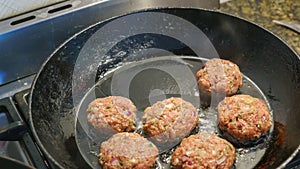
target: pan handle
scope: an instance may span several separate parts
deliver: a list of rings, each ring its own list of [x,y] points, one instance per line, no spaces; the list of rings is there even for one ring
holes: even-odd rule
[[[24,122],[18,121],[11,123],[2,127],[0,127],[0,141],[16,141],[21,140],[23,136],[28,130],[28,129]]]

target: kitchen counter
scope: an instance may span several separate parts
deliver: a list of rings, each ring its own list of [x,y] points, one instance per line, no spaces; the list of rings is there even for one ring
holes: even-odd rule
[[[233,0],[222,4],[220,10],[224,12],[239,16],[248,20],[254,22],[263,27],[269,30],[280,37],[286,42],[300,55],[300,34],[297,33],[285,27],[276,24],[271,21],[275,19],[278,20],[292,21],[296,23],[300,24],[300,0],[251,0],[245,1],[237,0]]]

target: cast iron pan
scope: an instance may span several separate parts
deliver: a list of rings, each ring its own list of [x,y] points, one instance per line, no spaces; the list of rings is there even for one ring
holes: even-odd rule
[[[247,21],[219,12],[196,9],[172,8],[168,9],[156,9],[136,12],[113,18],[92,26],[74,36],[56,50],[44,64],[37,76],[33,85],[30,98],[30,117],[32,129],[39,146],[50,162],[50,166],[54,168],[88,168],[95,165],[90,163],[98,152],[98,142],[88,148],[97,147],[94,151],[90,152],[91,158],[81,151],[82,145],[77,145],[80,132],[86,134],[85,129],[77,113],[85,113],[81,103],[92,93],[94,98],[109,95],[121,94],[137,102],[143,98],[138,98],[139,92],[144,96],[144,104],[149,105],[150,101],[145,98],[149,96],[153,85],[167,97],[171,94],[176,94],[182,97],[186,94],[178,91],[185,77],[190,77],[188,73],[182,80],[176,80],[170,72],[164,73],[157,71],[151,72],[150,67],[139,66],[157,59],[163,59],[176,60],[185,56],[192,57],[192,63],[178,62],[189,68],[191,74],[202,65],[205,59],[216,57],[230,60],[238,64],[248,84],[254,86],[255,90],[243,90],[239,92],[256,94],[267,102],[272,110],[274,122],[273,129],[268,138],[264,143],[262,153],[258,153],[242,163],[236,162],[235,168],[251,167],[256,168],[283,168],[293,157],[299,149],[300,125],[297,121],[300,117],[300,64],[299,57],[283,42],[271,33],[256,25]],[[132,77],[132,83],[128,83],[128,90],[123,92],[109,83],[102,83],[107,82],[117,70],[121,70],[127,65],[144,70]],[[166,86],[157,86],[156,83],[164,83],[167,78],[174,87],[168,91]],[[139,90],[135,85],[148,78],[155,80],[149,80]],[[240,150],[248,154],[257,150],[241,148]],[[158,70],[157,66],[163,62],[159,62],[154,64]],[[157,78],[159,74],[166,78]],[[98,164],[95,168],[101,167]]]

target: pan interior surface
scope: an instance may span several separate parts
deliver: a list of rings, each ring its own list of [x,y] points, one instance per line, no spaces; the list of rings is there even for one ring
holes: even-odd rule
[[[42,151],[50,162],[49,165],[54,168],[89,168],[96,165],[100,167],[96,161],[96,155],[99,151],[100,142],[92,142],[89,137],[83,138],[87,128],[82,121],[79,126],[76,120],[78,107],[83,115],[89,98],[102,97],[112,94],[118,93],[118,87],[110,86],[110,77],[115,77],[119,72],[120,77],[126,77],[121,73],[136,69],[139,65],[153,65],[165,64],[164,60],[169,60],[173,65],[182,66],[191,72],[191,76],[183,76],[185,79],[170,76],[162,71],[155,69],[144,70],[132,79],[134,83],[128,86],[137,89],[134,85],[143,82],[152,82],[150,77],[156,74],[167,80],[158,82],[167,85],[159,85],[160,89],[151,91],[149,100],[149,90],[128,90],[132,92],[119,94],[127,97],[137,104],[139,112],[156,101],[173,96],[182,96],[199,108],[199,114],[202,119],[194,132],[205,131],[218,132],[211,121],[215,121],[214,110],[202,109],[199,105],[195,82],[190,83],[187,89],[180,91],[176,81],[186,83],[186,77],[194,77],[196,69],[200,68],[205,58],[220,57],[231,61],[237,64],[244,75],[243,79],[244,84],[240,92],[252,95],[266,101],[272,110],[274,125],[273,131],[264,143],[253,148],[238,149],[238,157],[235,165],[238,169],[240,164],[256,168],[273,168],[282,167],[289,161],[299,148],[300,139],[300,123],[296,120],[300,119],[300,64],[299,57],[284,43],[271,33],[256,25],[241,19],[218,12],[195,9],[169,8],[171,9],[156,9],[137,12],[107,20],[91,27],[76,35],[56,50],[46,62],[38,74],[32,88],[29,105],[31,126],[36,140]],[[163,151],[156,166],[168,165],[169,156],[168,151]],[[135,34],[137,29],[146,31]],[[168,90],[168,82],[174,87]],[[127,31],[130,33],[123,36],[123,31]],[[155,17],[161,14],[165,17]],[[187,58],[181,56],[196,56]],[[167,58],[160,56],[168,56],[173,59]],[[113,81],[120,78],[112,78]],[[160,32],[155,34],[154,30]],[[139,28],[138,24],[143,24]]]
[[[128,63],[123,66],[108,71],[90,91],[86,94],[78,108],[78,118],[83,118],[76,121],[76,128],[75,137],[78,148],[86,161],[93,168],[101,168],[98,162],[98,156],[101,143],[109,138],[111,135],[104,135],[87,124],[86,113],[88,106],[94,99],[101,98],[113,95],[121,96],[129,98],[134,102],[137,108],[137,114],[136,130],[134,131],[151,140],[152,139],[143,132],[141,119],[144,113],[145,108],[150,106],[157,101],[161,101],[167,98],[174,97],[180,97],[187,101],[191,102],[197,109],[200,117],[198,125],[190,134],[195,134],[201,132],[213,133],[223,137],[217,126],[217,113],[215,107],[204,107],[200,105],[201,99],[195,77],[196,72],[203,66],[207,59],[198,57],[180,56],[167,56],[165,57],[159,57],[136,62]],[[236,150],[236,161],[234,165],[235,168],[254,168],[261,160],[270,144],[272,144],[272,129],[261,142],[252,146],[243,147],[239,146]],[[156,162],[156,168],[170,168],[170,162],[173,152],[180,142],[171,142],[166,145],[156,144],[160,152],[159,158]],[[243,86],[237,94],[246,94],[261,99],[269,105],[268,101],[263,93],[253,81],[244,75],[243,80]],[[129,93],[121,89],[127,90],[125,86],[128,80],[129,84]],[[172,74],[176,72],[181,78],[177,79]],[[163,73],[163,70],[168,70],[168,73]],[[162,69],[168,67],[170,69]],[[134,74],[134,78],[130,77]]]

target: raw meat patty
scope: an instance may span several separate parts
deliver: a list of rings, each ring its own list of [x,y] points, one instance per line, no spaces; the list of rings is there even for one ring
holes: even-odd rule
[[[130,168],[135,169],[147,169],[152,167],[155,163],[155,161],[158,155],[158,150],[154,144],[149,141],[145,138],[136,133],[131,133],[126,132],[120,133],[114,135],[108,140],[102,143],[101,145],[99,157],[99,162],[103,167],[105,169],[126,169]]]
[[[126,131],[131,131],[135,130],[135,124],[136,114],[135,116],[136,109],[135,105],[128,99],[124,97],[118,96],[110,96],[108,97],[102,98],[98,98],[93,101],[88,105],[87,114],[87,121],[95,128],[101,132],[105,133],[113,131],[121,132]]]

